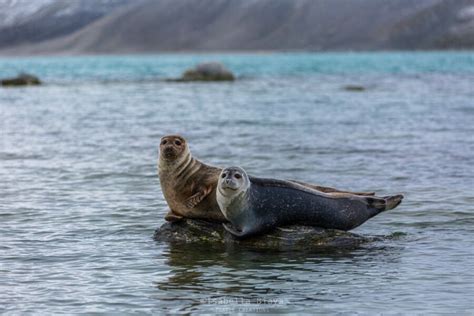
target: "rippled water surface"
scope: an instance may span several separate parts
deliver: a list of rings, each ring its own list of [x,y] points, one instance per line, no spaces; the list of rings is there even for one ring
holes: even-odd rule
[[[265,55],[170,55],[123,57],[53,57],[21,59],[0,58],[0,76],[8,76],[24,70],[39,75],[46,84],[38,87],[0,89],[0,312],[27,313],[131,312],[148,313],[171,312],[230,312],[453,313],[468,314],[474,312],[474,53],[281,54]],[[162,224],[166,206],[156,173],[157,148],[161,135],[178,132],[188,138],[195,157],[218,166],[239,165],[256,175],[304,180],[351,190],[374,190],[381,194],[402,192],[406,198],[399,208],[375,217],[354,231],[361,235],[390,237],[352,250],[337,250],[321,253],[278,253],[191,246],[178,246],[152,241],[153,231]],[[164,78],[177,76],[185,69],[202,60],[221,60],[240,77],[235,83],[184,84],[164,82]],[[344,85],[365,85],[363,92],[345,91]]]

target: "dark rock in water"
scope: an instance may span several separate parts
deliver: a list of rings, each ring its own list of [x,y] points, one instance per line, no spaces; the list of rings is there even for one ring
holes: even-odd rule
[[[181,78],[168,81],[184,82],[201,81],[234,81],[235,79],[234,75],[220,63],[216,62],[211,62],[207,63],[203,63],[198,65],[194,68],[188,70],[184,72]]]
[[[28,74],[19,74],[17,77],[13,78],[8,78],[0,80],[1,85],[6,86],[15,86],[34,85],[38,85],[42,84],[38,77]]]
[[[216,245],[230,246],[254,249],[284,251],[298,251],[319,250],[331,248],[354,248],[372,240],[349,232],[304,226],[292,226],[284,228],[278,228],[268,234],[241,240],[235,238],[224,229],[221,224],[198,220],[188,220],[175,223],[165,223],[155,231],[154,236],[155,240],[174,244],[209,243]]]
[[[346,85],[345,87],[344,85],[344,90],[348,91],[361,92],[362,92],[366,90],[366,87],[359,85]]]

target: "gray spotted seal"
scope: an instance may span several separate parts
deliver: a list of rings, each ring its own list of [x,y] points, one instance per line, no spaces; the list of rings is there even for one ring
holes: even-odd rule
[[[393,209],[401,203],[403,196],[398,195],[383,197],[350,195],[345,193],[333,194],[328,194],[309,189],[295,183],[281,180],[249,177],[243,169],[238,167],[230,167],[222,170],[219,179],[216,198],[219,206],[225,217],[232,225],[223,224],[226,229],[236,237],[246,237],[263,233],[279,226],[298,224],[343,230],[347,231],[357,227],[381,212]]]
[[[161,138],[159,159],[158,164],[158,173],[163,194],[170,209],[165,216],[166,221],[179,221],[185,218],[201,219],[220,222],[226,221],[216,201],[216,189],[219,175],[222,169],[205,164],[194,158],[189,149],[187,142],[184,137],[177,135],[168,135]],[[335,193],[346,192],[332,188],[309,184],[302,182],[298,182],[301,186],[306,186],[313,189],[328,193]],[[368,192],[353,192],[353,194],[358,194],[365,195],[374,193]]]

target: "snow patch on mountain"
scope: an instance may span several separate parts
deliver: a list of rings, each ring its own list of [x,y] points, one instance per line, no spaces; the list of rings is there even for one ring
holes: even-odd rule
[[[51,5],[56,0],[0,0],[0,28],[21,24],[27,21],[30,16],[36,14],[41,10]]]

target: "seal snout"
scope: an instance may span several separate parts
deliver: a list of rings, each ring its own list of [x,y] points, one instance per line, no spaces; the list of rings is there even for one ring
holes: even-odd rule
[[[176,148],[172,145],[167,145],[163,146],[164,145],[160,146],[161,156],[161,157],[167,161],[173,161],[178,158],[179,152],[177,148]]]
[[[223,176],[221,182],[221,187],[224,189],[237,190],[239,187],[239,185],[233,176],[234,175],[228,174],[223,174]]]
[[[235,191],[238,190],[239,186],[237,182],[230,178],[227,178],[223,180],[221,186],[223,189],[227,189]]]
[[[172,146],[168,146],[163,149],[163,153],[166,158],[171,158],[175,156],[176,156],[176,151]]]

